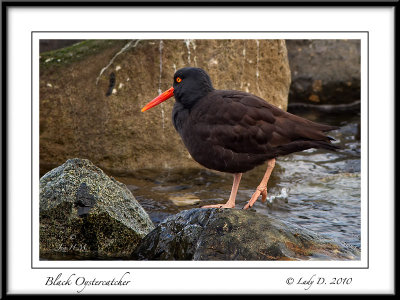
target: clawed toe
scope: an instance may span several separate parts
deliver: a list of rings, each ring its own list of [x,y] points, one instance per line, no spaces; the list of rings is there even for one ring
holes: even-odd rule
[[[250,204],[249,203],[249,202],[241,209],[246,210],[249,208],[251,208]]]
[[[261,200],[263,204],[266,200],[267,198],[267,189],[266,188],[261,192],[262,198]]]
[[[234,208],[234,204],[233,206],[227,203],[226,204],[222,204],[208,205],[203,206],[200,208]]]
[[[251,208],[261,194],[262,198],[261,201],[264,203],[266,201],[267,197],[267,188],[257,188],[257,189],[254,193],[251,198],[248,202],[243,208],[245,210],[249,208]]]

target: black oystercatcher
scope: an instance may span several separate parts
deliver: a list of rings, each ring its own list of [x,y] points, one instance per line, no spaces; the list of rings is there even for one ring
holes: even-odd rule
[[[256,96],[245,92],[229,90],[217,90],[213,88],[210,78],[206,72],[199,68],[187,67],[179,70],[174,74],[173,86],[143,107],[142,112],[147,110],[174,96],[176,100],[172,114],[172,121],[193,159],[205,167],[223,172],[234,173],[234,178],[231,194],[226,204],[210,205],[203,207],[214,207],[231,208],[235,207],[235,199],[242,174],[267,161],[267,170],[260,184],[249,201],[243,208],[246,209],[252,206],[261,194],[263,203],[266,199],[267,193],[267,184],[275,164],[276,157],[311,148],[322,148],[333,150],[339,148],[331,143],[332,138],[323,134],[338,127],[319,124],[281,110]]]

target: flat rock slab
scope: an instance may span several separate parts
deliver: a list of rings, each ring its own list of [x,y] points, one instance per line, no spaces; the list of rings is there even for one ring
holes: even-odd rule
[[[131,258],[137,260],[311,260],[352,260],[359,259],[360,254],[358,249],[320,236],[299,226],[251,211],[232,209],[196,208],[183,211],[166,219],[144,238],[132,254]]]
[[[80,258],[106,258],[125,257],[133,251],[141,239],[155,228],[149,217],[125,185],[108,176],[100,169],[94,165],[89,160],[76,158],[69,161],[45,174],[40,180],[40,257],[48,259],[57,258],[63,255],[74,255]]]

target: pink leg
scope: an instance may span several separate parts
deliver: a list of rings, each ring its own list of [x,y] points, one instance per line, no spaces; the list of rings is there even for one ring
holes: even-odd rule
[[[253,205],[261,194],[262,196],[262,202],[265,202],[267,195],[267,184],[273,169],[274,169],[275,163],[275,158],[273,159],[268,160],[267,165],[267,169],[265,174],[261,182],[254,193],[249,201],[243,208],[243,209],[247,209],[253,206]]]
[[[202,207],[203,208],[234,208],[235,206],[235,200],[237,193],[239,185],[241,179],[242,173],[236,173],[235,175],[234,173],[234,178],[231,193],[229,199],[226,204],[207,205]]]

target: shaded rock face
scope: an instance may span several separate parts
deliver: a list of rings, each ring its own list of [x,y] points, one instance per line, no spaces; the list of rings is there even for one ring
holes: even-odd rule
[[[81,159],[71,159],[62,165],[45,174],[40,180],[40,256],[46,258],[59,254],[75,254],[85,257],[125,257],[132,252],[142,238],[152,230],[154,226],[148,215],[139,204],[125,185],[108,176],[100,169],[87,160]]]
[[[343,104],[360,100],[360,84],[361,80],[360,55],[360,40],[286,40],[290,67],[292,74],[292,81],[289,96],[289,102],[307,102],[315,104]]]
[[[250,211],[230,209],[195,209],[183,211],[166,219],[144,238],[132,254],[132,259],[141,260],[307,260],[311,259],[318,260],[346,260],[359,259],[360,254],[357,249],[323,237],[303,228],[263,215]]]
[[[215,88],[242,90],[258,95],[273,104],[286,110],[290,81],[290,72],[285,41],[279,40],[136,40],[132,41],[87,41],[59,50],[41,54],[40,63],[40,161],[41,175],[72,157],[88,158],[102,169],[117,175],[129,175],[133,170],[146,168],[199,167],[191,158],[170,121],[174,98],[144,113],[140,112],[142,107],[161,92],[171,87],[173,82],[173,75],[177,69],[189,66],[201,67],[209,73]]]

